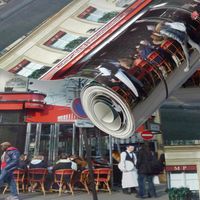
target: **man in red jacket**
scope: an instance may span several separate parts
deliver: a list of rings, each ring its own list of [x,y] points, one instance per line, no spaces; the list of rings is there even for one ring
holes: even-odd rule
[[[13,172],[18,166],[20,154],[18,150],[14,147],[12,147],[11,143],[7,142],[3,142],[5,143],[0,144],[3,154],[1,158],[1,166],[0,183],[0,187],[5,183],[7,183],[9,186],[11,192],[11,196],[10,196],[5,199],[10,200],[19,200],[15,181],[13,177]]]

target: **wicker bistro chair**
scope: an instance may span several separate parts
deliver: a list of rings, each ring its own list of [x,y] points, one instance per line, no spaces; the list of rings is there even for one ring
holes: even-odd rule
[[[56,170],[54,173],[54,183],[58,185],[59,189],[59,196],[61,195],[63,190],[63,186],[66,185],[68,186],[72,195],[74,195],[73,186],[72,180],[74,172],[74,170],[72,169],[59,169],[61,170]]]
[[[178,65],[184,61],[185,59],[185,57],[182,49],[180,45],[177,41],[171,39],[167,39],[166,41],[165,39],[161,45],[161,48],[168,52],[170,54],[171,54],[172,57],[177,65]]]
[[[16,183],[17,189],[18,194],[19,194],[20,186],[21,184],[22,188],[22,191],[25,192],[25,178],[26,170],[22,169],[16,169],[13,173],[14,179]],[[6,185],[3,191],[3,195],[5,193],[8,188],[8,185]]]
[[[89,171],[90,170],[86,169],[82,171],[80,176],[80,180],[79,180],[82,185],[83,185],[85,189],[88,193],[89,195],[90,192],[88,186]]]
[[[162,73],[165,78],[169,73],[171,73],[172,70],[173,72],[173,68],[172,66],[167,60],[160,56],[158,52],[156,51],[155,51],[151,53],[147,56],[147,60],[153,65],[157,65],[155,66],[158,67]]]
[[[111,195],[111,190],[109,185],[111,174],[111,169],[109,168],[97,168],[99,169],[94,169],[94,176],[96,187],[97,192],[99,189],[100,184],[102,184],[107,188],[103,189],[105,188],[101,189],[102,190],[108,191]]]
[[[39,184],[39,185],[41,188],[44,195],[45,195],[45,189],[44,185],[46,176],[48,174],[48,170],[44,168],[32,168],[34,169],[29,169],[28,172],[28,180],[31,186],[32,189],[34,185],[35,184]]]

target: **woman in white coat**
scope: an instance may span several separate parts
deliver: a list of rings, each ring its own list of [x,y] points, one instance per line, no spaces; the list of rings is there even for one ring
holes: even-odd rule
[[[126,151],[122,152],[121,155],[121,159],[119,165],[119,167],[122,172],[122,187],[123,193],[127,194],[131,194],[132,192],[136,192],[136,189],[134,188],[138,187],[137,174],[137,170],[135,166],[136,166],[137,158],[134,152],[134,146],[130,145],[128,147],[127,145]]]

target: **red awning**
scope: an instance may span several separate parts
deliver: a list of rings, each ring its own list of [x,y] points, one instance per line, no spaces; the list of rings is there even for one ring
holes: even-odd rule
[[[14,103],[10,102],[6,102],[4,103],[0,103],[0,110],[22,110],[23,108],[23,103],[21,102],[14,102],[16,103],[12,102]]]
[[[78,118],[72,111],[70,107],[61,106],[45,105],[44,109],[39,111],[28,110],[27,113],[26,122],[45,123],[71,123],[75,122]]]

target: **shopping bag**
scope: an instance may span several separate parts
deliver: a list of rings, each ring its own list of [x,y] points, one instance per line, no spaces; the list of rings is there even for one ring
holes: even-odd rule
[[[154,176],[153,181],[154,184],[160,184],[159,177],[160,176]]]

